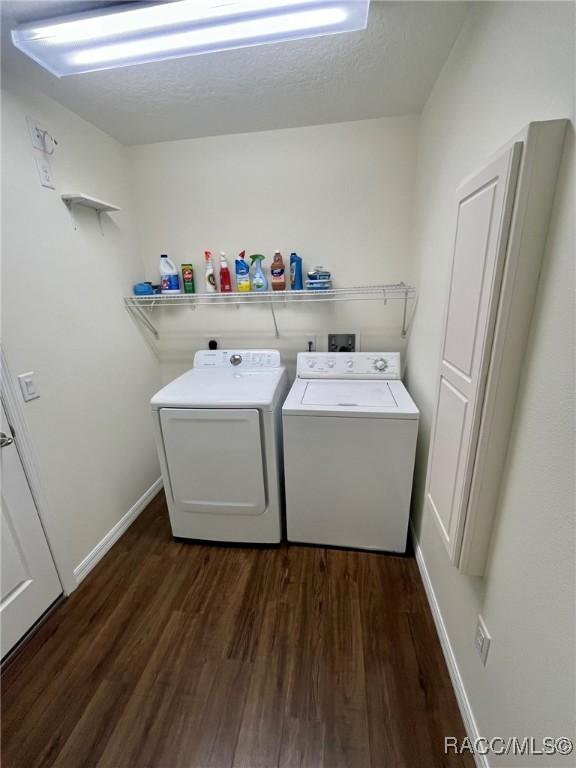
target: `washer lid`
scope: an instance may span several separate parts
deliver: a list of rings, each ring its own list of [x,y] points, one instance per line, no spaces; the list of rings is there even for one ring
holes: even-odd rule
[[[283,416],[328,416],[401,419],[418,419],[420,412],[401,381],[397,380],[313,380],[296,378],[282,408]]]
[[[171,407],[176,408],[196,407],[201,408],[259,408],[272,409],[284,390],[286,373],[284,367],[259,371],[239,371],[227,369],[208,369],[196,368],[185,373],[160,390],[150,401],[153,408]]]
[[[387,382],[373,382],[349,380],[328,380],[324,381],[310,381],[307,385],[301,401],[303,405],[355,407],[374,407],[397,408],[397,404]]]

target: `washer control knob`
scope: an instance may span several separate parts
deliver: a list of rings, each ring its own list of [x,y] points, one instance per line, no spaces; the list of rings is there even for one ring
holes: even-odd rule
[[[230,357],[230,363],[234,366],[238,366],[242,361],[242,356],[239,354],[232,354]]]
[[[374,361],[374,367],[376,371],[382,372],[387,370],[388,366],[388,362],[383,358],[379,358]]]
[[[348,359],[350,360],[347,360],[346,365],[348,369],[352,369],[354,366],[354,362],[352,359]]]
[[[334,368],[335,364],[335,360],[331,359],[330,358],[327,362],[327,366],[330,368]]]
[[[314,368],[316,364],[316,360],[312,358],[311,358],[307,360],[308,367],[313,368]]]

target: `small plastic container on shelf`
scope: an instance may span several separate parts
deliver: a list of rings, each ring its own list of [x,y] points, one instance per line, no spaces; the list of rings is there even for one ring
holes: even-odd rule
[[[133,294],[136,296],[145,296],[154,294],[154,288],[150,282],[141,282],[133,285]]]
[[[310,291],[317,292],[327,291],[332,289],[332,284],[331,280],[323,280],[321,281],[306,281],[306,290]]]
[[[306,289],[312,291],[324,291],[332,289],[332,284],[331,273],[321,266],[317,266],[312,270],[307,273],[307,279],[305,285]]]

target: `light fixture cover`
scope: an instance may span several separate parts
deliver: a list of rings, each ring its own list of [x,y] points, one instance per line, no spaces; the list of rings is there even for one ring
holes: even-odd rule
[[[370,0],[228,0],[176,0],[171,2],[125,4],[103,10],[23,24],[12,31],[12,40],[15,46],[43,67],[58,77],[230,49],[366,29]]]

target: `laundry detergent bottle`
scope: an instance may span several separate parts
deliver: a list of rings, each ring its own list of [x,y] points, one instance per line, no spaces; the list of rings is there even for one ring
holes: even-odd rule
[[[270,270],[271,276],[271,285],[273,291],[286,290],[285,268],[281,252],[276,249]]]
[[[250,268],[245,259],[245,252],[244,250],[239,253],[238,257],[235,261],[236,289],[239,292],[250,292],[251,288],[250,273]]]
[[[263,271],[262,262],[266,256],[259,254],[250,255],[252,273],[251,278],[251,287],[253,292],[264,292],[268,290],[268,281]]]
[[[165,253],[160,256],[160,263],[159,268],[161,283],[161,294],[173,294],[180,293],[180,287],[178,270],[173,262]]]
[[[291,288],[293,290],[303,290],[302,258],[295,252],[293,252],[290,257],[290,266]]]

